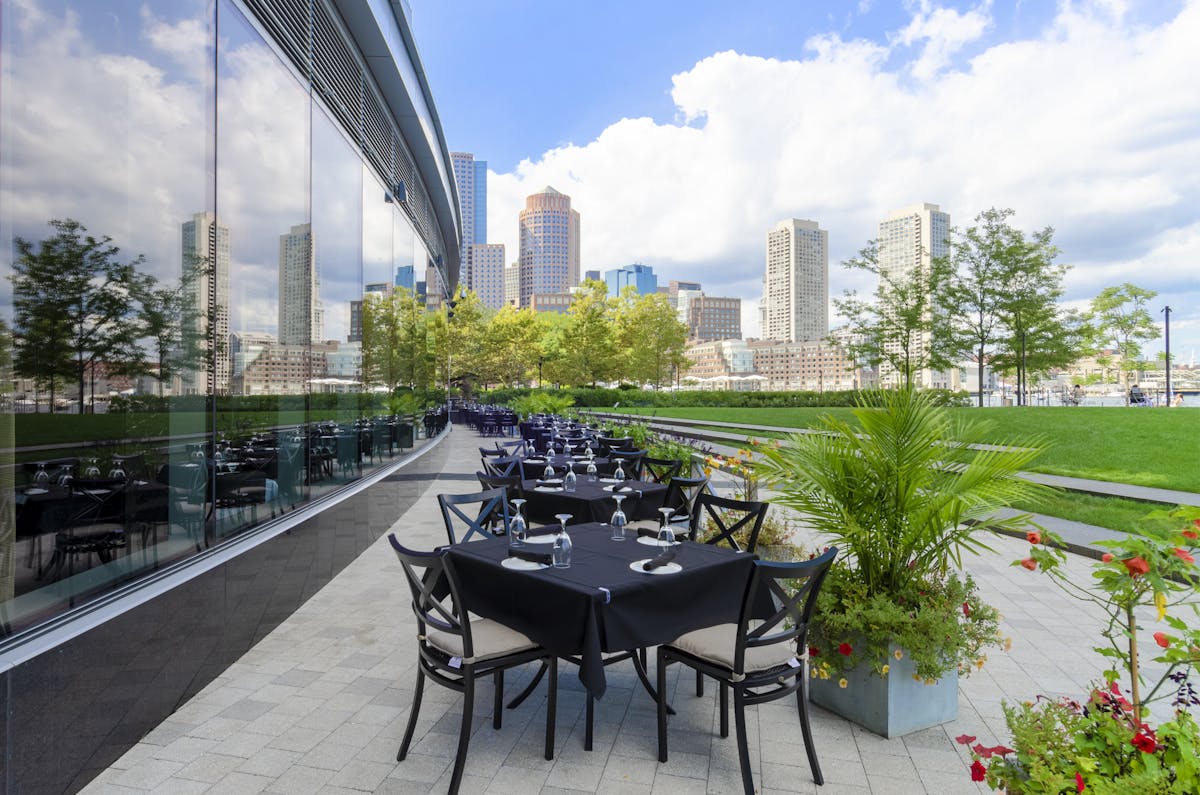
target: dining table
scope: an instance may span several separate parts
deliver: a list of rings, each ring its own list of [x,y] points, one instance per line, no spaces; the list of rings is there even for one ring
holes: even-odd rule
[[[455,571],[464,607],[472,613],[508,625],[560,657],[578,658],[580,681],[595,698],[603,697],[606,687],[603,655],[660,645],[696,629],[737,621],[755,558],[750,554],[684,540],[676,544],[673,563],[649,572],[642,565],[664,550],[656,538],[640,538],[629,529],[623,541],[612,540],[612,527],[601,523],[588,523],[568,528],[573,547],[570,567],[560,568],[510,557],[509,539],[498,537],[448,546],[445,552]],[[529,535],[520,549],[550,554],[553,535]]]
[[[571,514],[570,524],[578,524],[609,521],[616,509],[614,494],[625,496],[621,506],[629,521],[657,518],[666,496],[667,484],[631,480],[619,481],[614,478],[599,478],[595,481],[588,481],[586,475],[577,475],[576,491],[566,492],[560,475],[548,481],[536,478],[522,481],[522,490],[526,503],[526,517],[534,522],[553,523],[557,514]]]

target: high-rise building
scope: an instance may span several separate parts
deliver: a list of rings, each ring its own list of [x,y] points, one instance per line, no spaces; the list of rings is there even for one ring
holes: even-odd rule
[[[741,298],[706,296],[702,294],[691,299],[688,315],[689,339],[698,341],[741,339]]]
[[[281,345],[303,345],[322,341],[324,337],[323,306],[320,296],[320,280],[315,261],[315,248],[310,223],[291,226],[289,232],[280,236],[279,247],[279,265],[278,340]]]
[[[564,294],[579,283],[580,261],[580,214],[571,207],[571,198],[550,187],[546,187],[542,192],[528,196],[525,209],[519,215],[520,238],[519,263],[519,306],[529,306],[531,296],[536,293]]]
[[[589,270],[584,272],[583,278],[584,280],[601,281],[602,279],[601,272],[598,270]]]
[[[505,244],[485,244],[472,244],[469,255],[472,271],[471,288],[477,295],[484,306],[494,309],[498,309],[505,304]]]
[[[395,287],[403,287],[412,292],[415,288],[414,275],[414,269],[412,265],[397,266],[394,281]]]
[[[657,292],[657,277],[654,273],[652,267],[635,263],[618,269],[606,271],[604,277],[610,296],[618,296],[625,287],[634,286],[639,296]]]
[[[519,284],[520,268],[518,263],[513,263],[505,267],[504,274],[505,305],[520,306],[520,288]]]
[[[198,354],[195,368],[184,368],[181,374],[182,394],[223,394],[229,392],[230,376],[230,358],[228,349],[230,297],[229,293],[231,252],[229,228],[216,222],[213,213],[201,212],[182,225],[182,264],[190,284],[191,305],[189,314]],[[217,347],[215,356],[208,356],[215,342]]]
[[[682,309],[686,310],[686,307],[680,307],[679,302],[679,295],[680,291],[689,291],[699,293],[702,289],[702,285],[698,282],[674,280],[670,280],[668,284],[668,294],[671,304],[678,309]]]
[[[347,342],[362,342],[363,300],[359,299],[350,301],[350,311],[349,332],[347,338]],[[369,294],[377,294],[386,295],[391,292],[391,287],[386,283],[369,283],[364,285],[363,292],[364,297]]]
[[[468,289],[476,290],[471,254],[473,245],[487,243],[486,217],[487,213],[487,161],[475,160],[472,153],[450,152],[459,201],[461,222],[461,260],[460,283]]]
[[[823,339],[828,331],[828,246],[827,231],[821,229],[816,221],[790,219],[781,222],[767,234],[766,265],[760,314],[763,339],[791,342]]]
[[[949,254],[950,214],[942,211],[937,204],[922,203],[895,210],[879,223],[877,243],[878,264],[881,275],[895,281],[905,279],[918,270],[928,273],[932,260]],[[917,385],[928,387],[943,384],[946,380],[945,375],[924,368],[914,380]],[[895,386],[902,378],[901,374],[885,362],[880,362],[880,383],[884,386]],[[925,356],[931,341],[927,333],[918,341],[918,356]],[[885,348],[899,353],[899,341],[885,344]]]

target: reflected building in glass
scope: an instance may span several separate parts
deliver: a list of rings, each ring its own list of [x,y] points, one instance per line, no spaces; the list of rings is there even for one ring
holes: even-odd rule
[[[0,766],[0,793],[76,791],[220,673],[376,540],[423,491],[440,463],[439,387],[424,381],[402,391],[372,364],[393,351],[386,340],[365,340],[351,310],[368,292],[421,276],[440,297],[458,286],[463,229],[450,155],[404,3],[361,0],[41,0],[0,6],[0,380]],[[401,416],[396,407],[430,406]]]

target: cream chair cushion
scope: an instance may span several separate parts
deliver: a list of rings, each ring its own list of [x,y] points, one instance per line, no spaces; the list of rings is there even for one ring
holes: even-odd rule
[[[726,623],[693,631],[681,636],[669,644],[687,653],[733,670],[738,628],[738,624]],[[785,665],[795,659],[795,647],[793,642],[783,642],[767,646],[746,648],[745,657],[745,670],[737,673],[748,673]],[[760,620],[752,620],[751,630],[761,624]]]
[[[472,636],[475,662],[481,661],[536,648],[536,644],[524,635],[498,622],[488,619],[478,618],[472,615],[469,619]],[[430,644],[449,655],[455,657],[463,657],[462,636],[446,632],[426,625],[426,638]]]

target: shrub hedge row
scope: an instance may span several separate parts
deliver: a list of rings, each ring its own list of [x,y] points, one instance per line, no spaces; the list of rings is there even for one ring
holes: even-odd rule
[[[610,408],[619,403],[621,407],[741,407],[753,408],[776,407],[847,407],[856,405],[859,392],[854,390],[817,392],[805,391],[756,391],[752,392],[697,390],[668,392],[650,391],[622,386],[618,388],[567,388],[554,390],[556,394],[573,397],[575,408]],[[536,391],[528,388],[506,388],[481,392],[477,397],[483,403],[505,404]],[[944,390],[936,390],[939,402],[945,405],[967,405],[966,393],[954,393]]]

